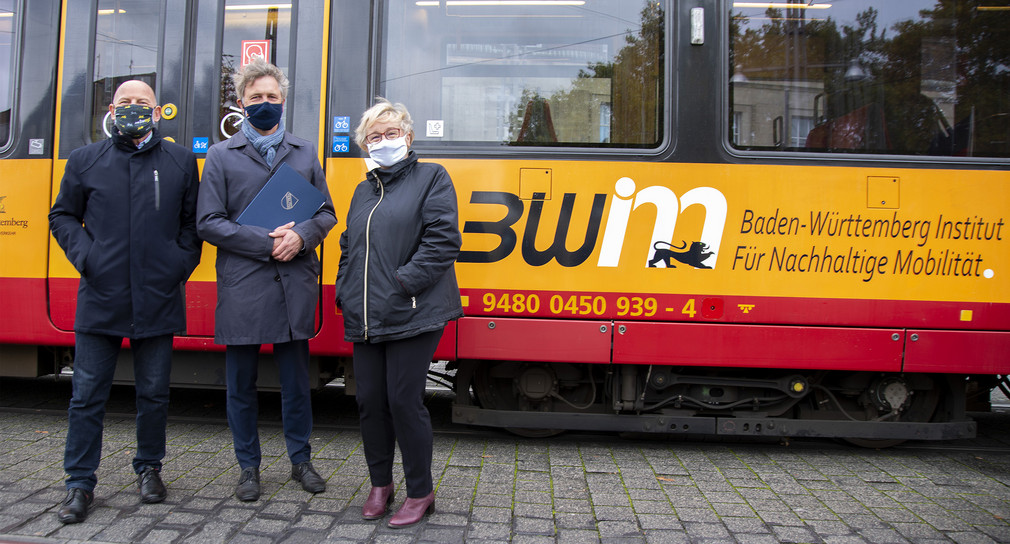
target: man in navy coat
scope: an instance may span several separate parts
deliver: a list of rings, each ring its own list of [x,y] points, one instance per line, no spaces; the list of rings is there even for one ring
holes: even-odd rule
[[[161,117],[153,89],[143,81],[131,80],[119,86],[109,107],[115,121],[112,138],[76,149],[69,156],[59,193],[49,215],[51,232],[81,276],[75,322],[75,358],[64,463],[67,494],[57,514],[62,523],[77,523],[86,519],[97,482],[96,472],[101,457],[103,418],[123,338],[128,338],[133,352],[137,413],[137,450],[133,461],[142,503],[161,503],[168,494],[160,476],[166,445],[166,428],[173,334],[186,330],[183,285],[200,260],[201,245],[195,226],[199,171],[193,152],[161,138],[154,125]]]

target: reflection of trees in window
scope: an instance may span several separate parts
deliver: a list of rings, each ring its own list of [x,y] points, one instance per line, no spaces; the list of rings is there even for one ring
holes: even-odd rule
[[[895,26],[896,36],[884,48],[889,80],[913,80],[913,84],[894,89],[897,95],[890,103],[896,105],[912,96],[919,102],[932,101],[934,114],[908,114],[910,120],[904,127],[917,126],[923,130],[933,129],[929,150],[931,154],[973,156],[1010,156],[1010,29],[1005,11],[980,10],[976,0],[940,0],[932,10],[923,10],[920,21],[908,21]],[[935,118],[943,125],[944,131],[938,132],[933,124]]]
[[[230,115],[234,113],[239,113],[237,92],[233,78],[237,71],[235,67],[235,55],[222,53],[220,66],[219,111],[219,117],[221,124],[219,137],[230,137],[239,131],[239,122],[242,115]]]
[[[731,104],[742,147],[785,146],[786,138],[769,136],[780,126],[797,127],[788,117],[814,114],[816,125],[804,139],[808,149],[913,154],[1007,156],[1010,152],[1010,25],[1006,25],[1006,12],[978,10],[978,0],[937,0],[932,9],[909,11],[908,18],[880,28],[878,11],[871,6],[857,14],[852,26],[830,18],[809,21],[806,9],[767,10],[760,27],[747,28],[743,14],[731,15]],[[789,134],[791,142],[800,142],[802,135]],[[806,103],[807,96],[813,96],[813,104]],[[787,123],[775,124],[784,117]]]
[[[509,139],[516,144],[549,144],[557,142],[585,145],[608,143],[638,146],[656,145],[661,137],[661,115],[663,88],[664,11],[654,3],[647,3],[641,14],[642,24],[636,33],[629,30],[625,37],[626,45],[617,52],[613,61],[607,63],[595,62],[581,70],[568,89],[543,97],[537,90],[525,89],[517,105],[517,110],[509,116]]]

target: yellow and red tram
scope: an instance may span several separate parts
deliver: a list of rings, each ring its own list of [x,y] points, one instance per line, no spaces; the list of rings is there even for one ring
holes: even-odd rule
[[[369,162],[353,144],[352,129],[377,94],[406,104],[414,115],[417,153],[446,166],[456,183],[464,245],[456,267],[466,315],[448,328],[436,356],[456,369],[453,420],[541,435],[565,429],[790,436],[838,436],[874,446],[910,438],[946,439],[973,435],[968,404],[1007,384],[1010,362],[1010,4],[1005,0],[837,0],[758,2],[719,0],[421,0],[264,2],[257,0],[0,0],[0,375],[43,376],[71,363],[77,274],[48,234],[46,217],[70,150],[107,136],[110,94],[124,79],[144,79],[156,89],[164,109],[161,132],[198,153],[233,134],[239,116],[229,76],[252,55],[263,55],[286,71],[293,82],[285,114],[289,131],[316,140],[340,219]],[[177,337],[173,383],[221,387],[223,359],[213,342],[214,250],[209,244],[186,288],[189,330]],[[323,245],[317,335],[310,343],[320,385],[344,371],[351,351],[333,302],[340,224]]]

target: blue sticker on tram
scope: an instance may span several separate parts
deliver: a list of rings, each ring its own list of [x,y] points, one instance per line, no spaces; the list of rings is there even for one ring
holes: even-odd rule
[[[192,150],[195,153],[206,153],[208,149],[209,142],[209,138],[205,137],[193,137]]]
[[[333,120],[333,133],[348,133],[350,130],[350,116],[335,116]]]
[[[337,153],[345,153],[349,152],[350,146],[350,141],[349,136],[333,136],[332,152]]]

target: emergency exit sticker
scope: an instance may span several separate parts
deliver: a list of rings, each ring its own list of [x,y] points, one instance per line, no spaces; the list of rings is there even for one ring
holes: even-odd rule
[[[255,57],[259,57],[269,62],[270,56],[270,40],[242,40],[242,50],[241,67],[244,67],[252,61]]]

